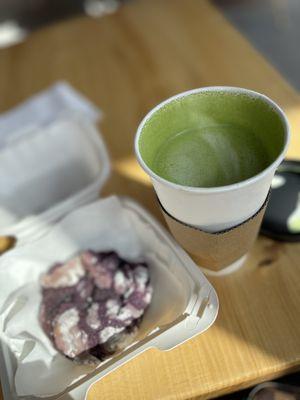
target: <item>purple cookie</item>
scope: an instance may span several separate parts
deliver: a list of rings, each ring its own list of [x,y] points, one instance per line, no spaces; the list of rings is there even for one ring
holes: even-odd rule
[[[89,354],[101,360],[110,355],[124,348],[132,341],[142,317],[152,298],[152,288],[150,282],[148,266],[144,263],[130,263],[120,258],[115,252],[101,253],[90,251],[85,251],[64,264],[60,263],[56,264],[41,278],[42,294],[42,301],[40,309],[40,322],[45,332],[58,350],[69,358],[83,359]]]

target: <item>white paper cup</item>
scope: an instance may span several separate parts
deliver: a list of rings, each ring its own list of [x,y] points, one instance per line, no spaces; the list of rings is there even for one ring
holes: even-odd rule
[[[141,166],[150,177],[158,197],[162,205],[169,214],[185,224],[195,226],[209,232],[216,232],[233,227],[243,222],[252,216],[260,209],[266,198],[276,169],[283,159],[286,153],[290,137],[288,121],[282,109],[265,95],[247,89],[231,87],[206,87],[185,92],[172,97],[159,104],[145,116],[138,128],[135,140],[135,150],[137,158]],[[145,162],[140,152],[139,143],[145,124],[163,107],[169,103],[190,95],[219,91],[229,93],[233,95],[242,94],[261,101],[271,107],[279,117],[281,122],[284,141],[280,152],[275,160],[257,175],[243,181],[225,186],[203,188],[184,186],[169,181],[156,174]]]

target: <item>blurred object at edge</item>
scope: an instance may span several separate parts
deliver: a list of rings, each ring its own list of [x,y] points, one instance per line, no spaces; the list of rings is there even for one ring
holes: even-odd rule
[[[98,17],[115,12],[120,5],[127,0],[0,0],[0,48],[7,47],[18,43],[22,41],[30,31],[59,20],[82,14],[86,14],[92,17]]]
[[[248,400],[300,400],[300,389],[299,387],[282,384],[275,382],[266,382],[255,387],[249,394]]]

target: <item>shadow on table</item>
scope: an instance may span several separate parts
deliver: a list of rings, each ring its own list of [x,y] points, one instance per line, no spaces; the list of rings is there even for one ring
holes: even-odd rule
[[[240,350],[245,352],[245,358],[251,361],[253,356],[260,370],[259,364],[262,360],[266,368],[269,364],[271,374],[273,372],[270,363],[286,363],[283,368],[295,368],[297,361],[297,356],[300,350],[299,341],[300,330],[299,321],[299,279],[297,275],[297,261],[300,255],[299,246],[292,244],[285,244],[260,236],[250,253],[244,266],[238,271],[228,276],[216,278],[209,278],[218,293],[220,304],[220,313],[215,325],[248,346],[241,345]],[[253,353],[251,358],[247,352]]]

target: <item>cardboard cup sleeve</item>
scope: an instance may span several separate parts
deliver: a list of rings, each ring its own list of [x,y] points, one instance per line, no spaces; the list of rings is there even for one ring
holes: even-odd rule
[[[160,205],[167,224],[172,234],[176,240],[190,255],[199,266],[218,272],[227,267],[239,259],[249,251],[253,245],[258,234],[264,213],[269,199],[269,194],[260,209],[252,216],[245,221],[231,228],[213,233],[204,231],[199,228],[188,225],[178,220],[172,216]]]

